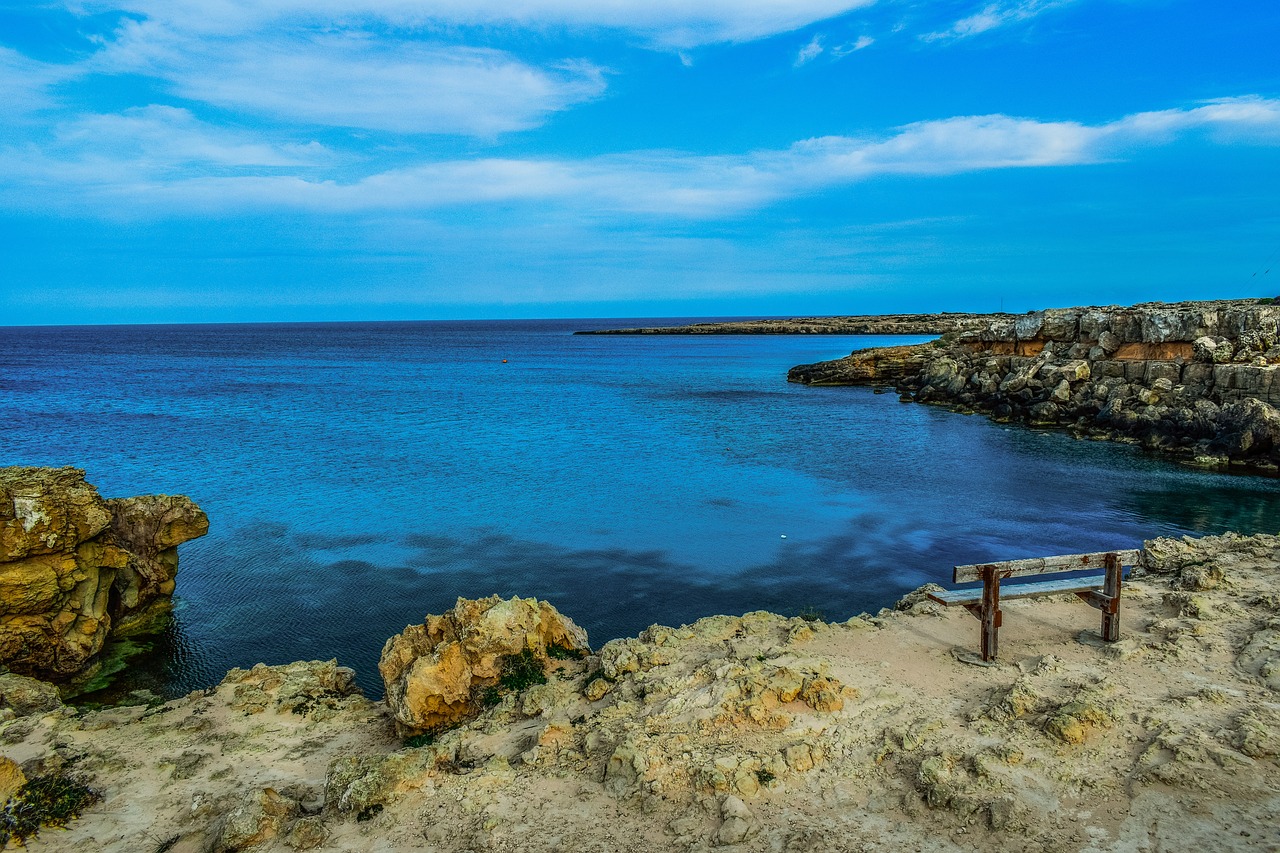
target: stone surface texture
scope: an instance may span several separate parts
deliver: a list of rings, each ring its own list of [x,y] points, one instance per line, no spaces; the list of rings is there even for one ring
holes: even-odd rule
[[[838,360],[792,368],[788,380],[810,385],[893,385],[904,399],[985,413],[1001,422],[1021,422],[1033,426],[1066,428],[1083,437],[1118,440],[1173,454],[1207,467],[1238,465],[1274,472],[1280,465],[1280,364],[1280,305],[1241,300],[1046,310],[1011,318],[992,316],[982,327],[967,329],[917,347],[862,350]]]
[[[83,673],[110,637],[146,622],[168,604],[177,570],[177,546],[208,531],[207,516],[186,496],[152,496],[103,500],[78,468],[0,468],[0,663],[19,673],[57,681]]]
[[[498,686],[506,660],[529,650],[544,667],[549,663],[548,646],[581,653],[589,649],[586,632],[543,600],[514,598],[505,600],[495,596],[478,600],[458,599],[454,608],[442,615],[428,615],[423,624],[410,626],[386,642],[379,663],[389,705],[403,734],[422,733],[472,717],[479,711],[481,691]]]

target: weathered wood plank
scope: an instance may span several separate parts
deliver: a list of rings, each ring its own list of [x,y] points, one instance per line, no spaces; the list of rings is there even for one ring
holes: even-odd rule
[[[1101,591],[1105,583],[1105,575],[1093,575],[1081,578],[1014,584],[1001,584],[999,598],[1003,600],[1058,594],[1093,591]],[[929,598],[947,606],[959,605],[964,606],[981,602],[983,598],[983,588],[928,593]]]
[[[1105,568],[1106,554],[1112,552],[1095,552],[1097,553],[1055,556],[960,566],[954,567],[953,582],[958,583],[970,582],[982,580],[983,569],[987,566],[994,566],[1002,578]],[[1138,559],[1139,549],[1117,551],[1122,565],[1132,565]]]
[[[999,607],[1000,601],[1000,577],[992,567],[986,567],[983,578],[984,582],[981,612],[982,633],[981,652],[984,661],[994,661],[998,653],[998,630],[1002,622],[1002,613]]]
[[[1103,591],[1108,600],[1107,605],[1103,610],[1101,632],[1104,641],[1114,642],[1119,639],[1120,620],[1119,615],[1119,603],[1121,592],[1123,559],[1117,554],[1109,554],[1107,558],[1105,580]]]

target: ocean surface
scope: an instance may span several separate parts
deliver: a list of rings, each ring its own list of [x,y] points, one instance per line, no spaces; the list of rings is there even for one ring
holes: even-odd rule
[[[1136,449],[992,423],[856,388],[808,388],[784,381],[789,366],[922,338],[813,336],[663,337],[572,336],[574,329],[683,321],[681,319],[35,328],[0,328],[0,465],[78,465],[105,496],[182,492],[197,501],[211,517],[211,533],[182,547],[174,625],[133,668],[126,684],[177,694],[216,683],[229,667],[333,657],[355,668],[367,693],[382,694],[376,663],[385,638],[462,597],[523,595],[546,598],[589,630],[594,646],[657,623],[680,624],[714,613],[815,611],[836,621],[884,606],[927,581],[948,582],[953,564],[1135,546],[1156,535],[1280,529],[1280,480],[1199,472],[1148,456]]]

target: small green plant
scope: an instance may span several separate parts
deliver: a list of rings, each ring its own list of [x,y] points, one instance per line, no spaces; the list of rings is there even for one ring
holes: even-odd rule
[[[181,838],[181,835],[173,835],[160,841],[152,853],[168,853]]]
[[[0,815],[0,846],[12,838],[20,843],[37,835],[41,827],[62,827],[100,799],[100,793],[91,788],[80,778],[62,773],[54,773],[29,779],[19,790],[16,796],[6,802]]]
[[[435,741],[436,735],[436,731],[429,731],[407,737],[403,741],[403,745],[408,748],[417,748],[430,745]]]
[[[519,692],[531,686],[548,683],[542,664],[534,654],[532,650],[527,647],[517,655],[508,656],[504,659],[499,684],[503,689],[513,692]]]
[[[487,708],[499,704],[505,694],[520,692],[531,686],[548,683],[542,661],[527,647],[518,654],[506,656],[502,660],[498,684],[482,688],[474,699],[481,708]]]
[[[824,613],[812,605],[806,605],[799,610],[797,617],[808,622],[817,622],[824,621]]]
[[[546,652],[550,658],[561,660],[580,660],[586,656],[586,651],[581,649],[570,649],[564,646],[557,644],[551,644],[546,647]]]
[[[755,772],[760,785],[766,785],[774,780],[775,778],[774,774],[765,769],[760,769]]]

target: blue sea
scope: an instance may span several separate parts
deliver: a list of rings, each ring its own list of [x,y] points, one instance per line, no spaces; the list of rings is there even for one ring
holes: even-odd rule
[[[1000,425],[858,388],[811,388],[786,383],[787,368],[873,346],[916,342],[924,338],[812,336],[655,337],[573,336],[574,329],[681,322],[679,319],[27,328],[0,328],[0,465],[80,466],[105,496],[182,492],[197,501],[211,517],[211,533],[182,547],[174,624],[124,682],[175,694],[216,683],[229,667],[331,657],[356,668],[367,693],[381,695],[376,663],[385,638],[464,597],[523,595],[547,599],[588,629],[594,646],[655,624],[681,624],[715,613],[816,611],[835,621],[880,608],[927,581],[947,582],[953,564],[1134,546],[1153,536],[1280,529],[1280,481],[1192,471],[1125,446]]]

